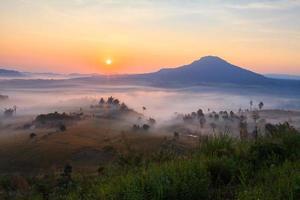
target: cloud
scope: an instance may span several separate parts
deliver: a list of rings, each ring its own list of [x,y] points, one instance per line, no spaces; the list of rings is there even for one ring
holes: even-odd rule
[[[241,4],[231,4],[225,6],[228,8],[229,8],[241,10],[283,10],[298,7],[300,7],[300,0],[274,0],[272,1],[262,1],[252,2]]]

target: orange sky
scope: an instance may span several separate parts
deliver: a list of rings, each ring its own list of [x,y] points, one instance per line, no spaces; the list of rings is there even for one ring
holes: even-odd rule
[[[278,0],[273,3],[266,1],[237,1],[233,4],[215,0],[209,3],[199,3],[195,1],[174,1],[170,4],[157,1],[143,0],[139,2],[126,0],[122,1],[104,0],[59,0],[48,1],[44,0],[1,0],[0,5],[0,67],[9,68],[25,71],[73,73],[137,73],[155,71],[163,67],[174,67],[189,63],[205,55],[217,55],[234,64],[262,73],[275,73],[300,74],[300,27],[299,20],[294,20],[300,15],[297,11],[300,7],[299,1],[285,0]],[[109,65],[104,64],[106,59],[112,59],[113,63]]]

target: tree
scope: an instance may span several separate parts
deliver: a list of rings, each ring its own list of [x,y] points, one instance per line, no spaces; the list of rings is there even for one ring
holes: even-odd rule
[[[240,108],[239,107],[238,113],[241,114],[242,113],[242,109]]]
[[[197,112],[197,116],[199,120],[201,118],[204,117],[204,114],[202,109],[199,109]]]
[[[113,102],[114,105],[119,105],[120,101],[118,99],[114,99]]]
[[[248,136],[248,127],[247,129],[248,125],[246,119],[246,117],[242,115],[240,118],[239,128],[240,130],[240,139],[242,140],[247,138]]]
[[[212,129],[214,134],[215,134],[215,130],[217,126],[213,121],[211,124],[210,122],[210,126]]]
[[[260,110],[262,110],[262,109],[264,105],[264,103],[262,102],[260,102],[259,105],[258,105]]]
[[[107,102],[108,104],[112,104],[114,99],[112,96],[108,98]]]
[[[206,120],[204,116],[199,119],[200,127],[203,128],[206,122]]]
[[[32,139],[36,137],[37,135],[35,133],[31,133],[30,135],[30,139]]]
[[[204,113],[200,114],[197,112],[198,117],[197,117],[199,121],[200,127],[201,128],[203,128],[206,122],[205,116],[201,114],[203,114]]]
[[[258,135],[258,132],[257,121],[260,117],[258,112],[257,111],[253,111],[252,116],[253,119],[255,123],[255,127],[253,133],[254,138],[257,139]]]
[[[102,105],[106,102],[105,101],[102,97],[99,102],[100,105]]]
[[[252,110],[253,102],[254,101],[250,100],[250,110]]]
[[[120,110],[123,111],[128,111],[129,110],[126,104],[124,103],[122,103],[120,107]]]
[[[146,108],[145,106],[142,107],[143,113],[144,114],[145,114]]]
[[[252,114],[252,118],[254,121],[256,126],[257,122],[257,121],[260,117],[258,112],[257,111],[253,111]]]
[[[17,106],[15,105],[14,104],[13,109],[16,116],[17,109]]]
[[[252,133],[255,140],[258,138],[258,128],[259,127],[255,126],[253,133]]]
[[[143,128],[145,131],[149,130],[150,126],[148,124],[144,124],[143,127]]]
[[[222,116],[223,120],[225,120],[229,119],[229,116],[227,111],[223,111],[225,112],[222,112]]]
[[[175,131],[173,134],[174,138],[175,139],[179,139],[179,133]]]
[[[156,121],[154,118],[149,118],[148,123],[149,121],[149,124],[153,125],[151,126],[155,125]]]
[[[133,126],[133,130],[136,131],[140,129],[140,126],[135,124]]]
[[[214,118],[217,122],[219,119],[219,115],[216,113],[215,112]]]
[[[72,179],[72,166],[70,164],[66,164],[68,165],[65,165],[63,172],[61,173],[61,177],[58,184],[59,184],[59,186],[65,189],[70,187],[70,185],[71,187],[73,182]]]
[[[230,117],[233,118],[235,117],[235,115],[233,111],[230,111]]]
[[[196,112],[192,112],[191,115],[191,116],[194,120],[197,116],[197,113]]]
[[[14,109],[8,108],[10,109],[5,109],[4,114],[5,117],[12,117],[14,112]]]
[[[64,124],[60,124],[59,127],[60,131],[62,132],[66,131],[67,128],[66,127]]]
[[[66,177],[71,178],[72,170],[72,166],[68,164],[66,166],[65,164],[64,170],[62,174],[62,176]]]

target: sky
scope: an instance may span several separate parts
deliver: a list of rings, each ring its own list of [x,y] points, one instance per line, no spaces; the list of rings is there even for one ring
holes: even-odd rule
[[[300,75],[300,0],[173,0],[0,0],[0,68],[14,69],[23,71],[42,72],[77,73],[95,73],[114,74],[151,72],[167,67],[174,67],[184,65],[207,55],[213,55],[218,56],[234,64],[259,73],[279,73]]]

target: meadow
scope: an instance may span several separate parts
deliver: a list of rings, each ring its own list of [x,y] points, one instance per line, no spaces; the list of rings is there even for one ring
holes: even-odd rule
[[[101,98],[98,102],[71,112],[53,112],[36,115],[22,115],[12,109],[12,114],[1,118],[0,173],[0,199],[142,199],[278,199],[300,199],[300,153],[299,112],[295,111],[274,110],[263,109],[263,105],[235,112],[223,111],[216,112],[212,110],[205,112],[201,109],[188,113],[176,113],[174,117],[166,121],[161,121],[148,116],[146,107],[139,113],[115,97]]]
[[[300,199],[300,155],[299,151],[300,145],[300,133],[287,123],[269,127],[269,132],[265,136],[261,136],[254,140],[250,139],[245,140],[235,139],[227,135],[209,136],[198,137],[197,145],[189,149],[182,149],[181,138],[177,137],[165,139],[156,150],[141,152],[132,148],[131,144],[127,142],[127,147],[119,154],[114,162],[106,165],[102,165],[93,173],[74,172],[72,165],[68,164],[59,172],[55,173],[48,171],[32,177],[20,176],[1,176],[1,195],[3,199],[271,199]]]

